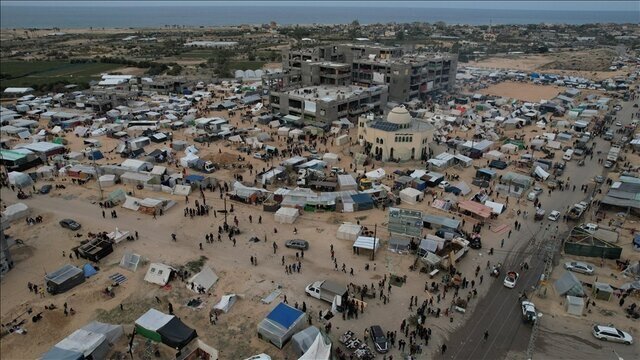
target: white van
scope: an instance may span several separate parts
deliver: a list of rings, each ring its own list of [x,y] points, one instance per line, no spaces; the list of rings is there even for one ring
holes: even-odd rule
[[[563,156],[563,160],[570,161],[572,158],[574,151],[573,149],[567,149]]]

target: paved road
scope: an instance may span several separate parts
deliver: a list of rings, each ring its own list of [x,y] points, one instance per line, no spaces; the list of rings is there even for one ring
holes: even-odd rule
[[[542,249],[543,241],[556,234],[555,225],[559,225],[559,232],[564,235],[572,223],[566,224],[559,222],[547,229],[550,221],[534,222],[531,215],[524,223],[522,231],[513,234],[518,243],[515,247],[516,250],[508,254],[504,263],[506,268],[518,269],[519,264],[526,260],[530,265],[530,269],[522,274],[515,289],[508,289],[502,285],[503,278],[490,278],[493,282],[488,293],[478,304],[464,326],[450,336],[448,343],[448,350],[444,358],[481,360],[482,359],[503,359],[508,352],[525,354],[531,334],[531,326],[521,322],[518,300],[519,293],[524,290],[530,290],[536,283],[544,269],[544,253]],[[571,178],[571,184],[577,187],[576,191],[553,191],[550,197],[546,192],[539,197],[543,208],[547,210],[547,214],[554,209],[564,212],[568,206],[584,199],[588,195],[579,191],[581,184],[590,184],[590,192],[595,184],[592,180],[594,176],[606,173],[595,155],[593,159],[586,157],[584,167],[578,167],[576,161],[569,162],[565,171],[564,179]],[[623,125],[630,124],[633,112],[638,110],[632,107],[632,103],[625,103],[617,118]],[[601,151],[605,158],[611,144],[600,138],[595,138],[596,149]],[[489,337],[486,343],[483,338],[484,332],[489,330]],[[528,213],[533,213],[533,204]],[[622,135],[616,134],[616,140]],[[519,221],[523,221],[520,216]],[[616,129],[615,125],[611,128]]]

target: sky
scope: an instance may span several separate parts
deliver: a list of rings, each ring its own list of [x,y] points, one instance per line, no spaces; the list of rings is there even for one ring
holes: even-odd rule
[[[279,1],[246,1],[238,0],[234,1],[212,0],[197,1],[185,0],[162,1],[156,0],[112,1],[62,0],[54,2],[58,6],[76,6],[80,4],[84,6],[177,6],[192,5],[213,6],[218,5],[225,6],[253,6],[257,5],[276,6],[319,6],[330,6],[339,7],[343,6],[356,7],[362,5],[380,7],[434,8],[465,9],[496,9],[519,10],[544,10],[567,11],[575,10],[586,11],[634,11],[638,13],[638,22],[640,22],[640,0],[618,1],[598,0],[578,1],[539,1],[517,0],[489,1],[468,1],[460,0],[438,1],[421,0],[411,1],[389,0],[331,1],[303,0]],[[17,0],[9,1],[0,0],[0,5],[22,5],[37,6],[45,4],[51,5],[54,1]]]

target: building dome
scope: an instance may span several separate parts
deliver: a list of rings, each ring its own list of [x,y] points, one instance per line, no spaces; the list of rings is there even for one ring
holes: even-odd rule
[[[391,123],[398,124],[408,124],[411,122],[412,118],[409,112],[406,108],[402,107],[394,107],[389,113],[387,117],[387,121]]]

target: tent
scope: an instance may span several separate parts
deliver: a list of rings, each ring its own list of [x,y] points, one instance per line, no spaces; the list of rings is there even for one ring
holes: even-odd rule
[[[136,333],[144,337],[157,342],[161,342],[173,348],[182,348],[192,340],[197,337],[196,331],[184,324],[181,320],[174,316],[165,314],[157,310],[152,308],[135,321],[135,327]]]
[[[566,309],[567,313],[578,316],[582,316],[584,308],[584,299],[580,297],[578,297],[567,295],[566,298]]]
[[[46,353],[40,359],[53,360],[70,360],[90,358],[96,360],[106,359],[108,354],[111,350],[111,346],[124,334],[122,325],[113,325],[94,321],[75,331],[64,339],[59,342]]]
[[[583,287],[581,283],[577,278],[572,272],[565,271],[563,275],[554,283],[554,287],[559,296],[569,295],[574,296],[583,297],[584,293]]]
[[[189,168],[192,163],[199,159],[199,157],[198,156],[193,154],[194,153],[187,153],[187,155],[186,156],[181,158],[180,161],[181,166],[185,168]]]
[[[83,270],[72,265],[68,264],[49,274],[46,274],[44,279],[48,292],[55,295],[56,294],[65,292],[84,282],[85,278]]]
[[[374,180],[379,180],[383,178],[385,176],[386,172],[381,168],[368,172],[364,175],[369,179]]]
[[[296,356],[300,356],[304,354],[310,347],[314,342],[318,334],[320,334],[320,330],[314,326],[310,326],[292,336],[292,346]]]
[[[101,151],[97,150],[92,150],[87,154],[87,158],[90,160],[99,160],[104,158],[104,156]]]
[[[423,192],[413,188],[406,188],[402,190],[401,190],[399,194],[402,201],[407,203],[410,204],[416,204],[417,202],[422,200],[424,196]]]
[[[100,186],[105,187],[107,187],[115,185],[116,176],[112,174],[107,174],[100,176],[98,180],[100,184]]]
[[[609,284],[600,282],[595,282],[593,285],[592,290],[592,294],[594,299],[608,301],[610,300],[612,296],[614,291],[613,289]]]
[[[87,263],[83,267],[84,278],[89,278],[92,276],[96,275],[98,272],[92,265]]]
[[[20,172],[13,171],[8,173],[8,177],[9,183],[21,189],[31,186],[33,182],[32,178],[28,175]]]
[[[107,237],[115,243],[117,244],[118,243],[125,239],[129,235],[129,231],[121,231],[116,227],[114,231],[107,234]]]
[[[123,255],[123,256],[120,263],[120,267],[127,269],[133,272],[135,272],[136,271],[141,259],[141,256],[137,254],[128,252]]]
[[[36,174],[37,172],[39,178],[48,179],[52,179],[54,176],[56,172],[55,167],[46,165],[40,167],[36,170]]]
[[[208,266],[204,266],[200,272],[192,276],[186,283],[186,287],[197,293],[198,293],[198,288],[204,288],[205,292],[209,290],[217,281],[218,277],[212,269]],[[193,282],[194,286],[190,287]]]
[[[267,340],[276,346],[281,349],[297,330],[304,326],[306,316],[305,313],[285,303],[279,303],[258,325],[257,329],[259,338]]]
[[[338,161],[338,155],[334,153],[325,153],[323,156],[322,160],[329,165],[332,165],[337,163]]]
[[[326,340],[322,333],[318,333],[313,343],[309,346],[308,350],[297,360],[329,360],[331,357],[331,342]]]
[[[380,246],[380,240],[381,239],[377,238],[362,236],[358,236],[353,245],[354,248],[358,248],[370,250],[377,250]]]
[[[169,282],[173,268],[167,265],[160,263],[151,263],[149,269],[146,274],[144,278],[145,281],[163,286]]]
[[[403,253],[408,251],[410,247],[410,241],[409,239],[401,238],[391,238],[389,239],[388,248],[389,250],[395,253]]]
[[[2,217],[3,221],[11,222],[18,219],[28,216],[30,212],[30,208],[26,204],[22,203],[16,203],[6,207],[6,208],[2,213]]]
[[[235,303],[239,297],[235,294],[230,294],[228,295],[223,295],[221,299],[213,308],[219,310],[223,311],[224,313],[228,313],[230,309]]]
[[[293,224],[299,215],[299,211],[295,208],[281,207],[275,214],[275,220],[277,223],[288,224]]]
[[[374,203],[373,199],[369,193],[359,193],[357,194],[351,195],[351,199],[353,200],[354,206],[356,211],[370,210],[374,208]]]
[[[362,226],[360,225],[349,223],[343,223],[338,229],[337,234],[337,238],[343,240],[348,240],[355,241],[360,234],[362,230]]]
[[[536,166],[535,171],[534,169],[534,174],[540,178],[544,181],[551,175],[545,171],[540,166]]]

